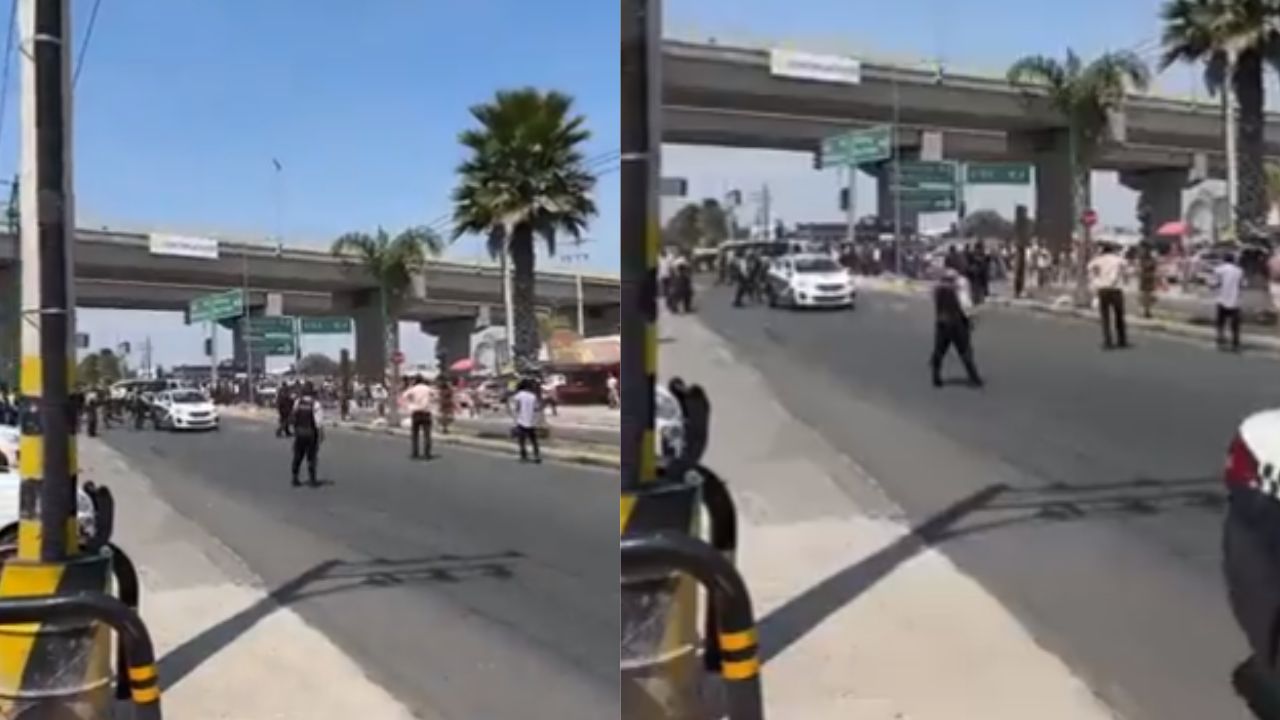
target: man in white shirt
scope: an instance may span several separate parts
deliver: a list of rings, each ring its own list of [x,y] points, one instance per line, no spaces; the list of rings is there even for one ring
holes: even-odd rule
[[[1104,349],[1128,347],[1126,331],[1124,305],[1124,288],[1127,272],[1127,266],[1123,258],[1111,246],[1104,246],[1102,252],[1088,263],[1089,282],[1097,297],[1104,341]],[[1113,327],[1114,326],[1116,343],[1113,343]]]
[[[1215,290],[1217,307],[1216,323],[1217,343],[1220,349],[1225,349],[1226,345],[1224,330],[1229,322],[1231,331],[1231,349],[1237,352],[1240,348],[1240,326],[1241,322],[1240,295],[1243,278],[1243,271],[1232,254],[1227,254],[1222,261],[1213,270],[1212,285]]]
[[[527,452],[527,443],[532,445],[534,463],[541,463],[541,458],[537,435],[537,418],[538,398],[533,389],[533,381],[525,379],[520,382],[510,401],[510,407],[515,424],[515,434],[519,445],[520,457],[521,462],[527,462],[529,458]]]
[[[415,379],[414,384],[402,394],[401,400],[411,419],[411,459],[432,459],[432,406],[434,402],[434,392],[423,376],[419,375]],[[420,435],[424,438],[424,448],[421,454],[419,441]]]

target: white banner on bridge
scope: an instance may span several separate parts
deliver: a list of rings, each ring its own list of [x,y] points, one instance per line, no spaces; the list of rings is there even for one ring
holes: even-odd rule
[[[802,79],[849,84],[861,84],[861,64],[857,59],[841,56],[815,54],[779,49],[770,49],[771,74],[775,75]]]
[[[149,237],[150,254],[157,255],[175,256],[205,259],[219,259],[219,245],[216,239],[197,237],[172,235],[152,233]]]

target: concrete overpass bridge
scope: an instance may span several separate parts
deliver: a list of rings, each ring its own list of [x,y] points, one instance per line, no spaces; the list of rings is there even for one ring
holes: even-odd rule
[[[662,122],[664,142],[817,152],[822,138],[850,129],[889,123],[898,109],[899,127],[896,140],[904,158],[1027,162],[1035,165],[1037,232],[1041,237],[1067,239],[1072,230],[1065,124],[1050,106],[1044,92],[1011,87],[1003,78],[950,74],[863,61],[859,84],[814,81],[771,74],[769,50],[707,43],[666,40],[662,48]],[[1187,185],[1223,172],[1221,111],[1218,105],[1131,94],[1114,124],[1123,129],[1122,140],[1104,146],[1097,168],[1119,171],[1122,183],[1143,194],[1158,222],[1181,217],[1181,192]],[[887,163],[863,167],[880,181],[879,212],[884,218],[894,215]],[[1267,156],[1280,158],[1280,114],[1271,113],[1266,124]]]
[[[209,259],[152,254],[147,234],[78,230],[74,251],[77,307],[184,311],[193,298],[244,285],[247,266],[251,313],[264,313],[269,295],[279,294],[285,314],[305,316],[344,315],[354,318],[357,370],[364,375],[380,375],[387,364],[377,283],[362,267],[319,250],[248,243],[219,242],[218,259]],[[494,323],[503,323],[501,274],[496,265],[431,260],[417,285],[423,290],[407,303],[398,319],[414,321],[434,337],[449,360],[468,355],[470,336],[484,314]],[[587,334],[616,333],[620,318],[620,280],[615,277],[583,274],[581,284]],[[578,296],[578,275],[555,270],[537,273],[537,305],[576,320]],[[18,278],[18,243],[12,235],[0,234],[0,287],[16,285]],[[5,297],[1,336],[9,343],[16,334],[16,296]],[[243,356],[243,344],[237,336],[237,356]]]

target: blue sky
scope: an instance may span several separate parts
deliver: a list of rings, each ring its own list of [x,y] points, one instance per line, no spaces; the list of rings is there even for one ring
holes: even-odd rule
[[[1063,57],[1068,46],[1087,59],[1109,50],[1132,49],[1154,64],[1159,58],[1159,0],[1078,0],[1072,3],[998,0],[897,0],[669,0],[664,20],[666,36],[759,47],[784,47],[902,63],[940,62],[955,72],[972,72],[1001,76],[1012,61],[1029,53]],[[809,154],[666,145],[663,155],[663,174],[688,178],[690,197],[720,196],[731,187],[754,193],[768,183],[775,215],[787,223],[844,220],[836,202],[842,181],[837,170],[814,171]],[[1104,225],[1135,225],[1135,194],[1120,185],[1112,172],[1098,172],[1093,179],[1095,206]],[[1025,203],[1035,211],[1032,189],[990,187],[969,189],[968,208],[991,207],[1011,216],[1016,203]],[[1159,74],[1154,83],[1158,92],[1207,99],[1198,68],[1180,65]],[[863,173],[856,188],[860,214],[875,207],[875,182]],[[954,218],[953,213],[922,217],[924,226],[947,226]],[[1280,94],[1274,73],[1268,74],[1269,106]],[[739,220],[749,222],[756,211],[753,203],[739,210]],[[674,212],[682,201],[663,200],[664,216]],[[1205,185],[1219,193],[1220,183],[1210,182]]]
[[[325,245],[343,231],[433,223],[449,211],[448,198],[461,152],[455,137],[470,123],[469,106],[490,99],[496,89],[529,85],[571,93],[594,134],[585,152],[589,157],[618,149],[618,4],[577,0],[470,0],[461,3],[430,0],[130,0],[102,2],[75,97],[75,180],[78,221],[82,224],[266,236],[282,233],[287,242]],[[172,314],[83,312],[79,322],[95,346],[152,334],[159,363],[200,361],[200,332]],[[576,264],[616,272],[618,261],[618,173],[603,176],[596,192],[600,215],[588,232],[590,257]],[[0,141],[0,175],[10,175],[17,162],[17,75],[15,62]],[[84,35],[94,0],[72,0],[76,49]],[[415,329],[405,334],[408,355],[428,357],[430,342]],[[483,255],[477,242],[461,242],[449,254],[474,259]],[[284,164],[279,178],[274,177],[273,156]]]

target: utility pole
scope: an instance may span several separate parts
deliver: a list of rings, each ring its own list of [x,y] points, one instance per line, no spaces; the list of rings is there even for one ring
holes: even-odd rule
[[[252,340],[253,336],[251,318],[251,301],[249,289],[249,258],[248,243],[242,246],[242,302],[243,310],[241,326],[241,339],[246,360],[245,376],[246,380],[246,395],[249,405],[255,405],[253,345]]]
[[[852,163],[845,166],[845,171],[847,175],[846,182],[846,241],[852,245],[856,240],[856,179],[858,170],[857,165]]]
[[[18,56],[21,67],[21,208],[22,308],[20,393],[21,397],[21,490],[16,551],[4,553],[5,582],[0,588],[0,606],[12,607],[20,596],[60,596],[65,602],[71,589],[103,599],[110,571],[110,555],[81,548],[76,521],[75,421],[71,399],[74,322],[72,162],[68,0],[21,0]],[[96,622],[51,623],[44,614],[37,623],[0,633],[0,693],[4,698],[3,714],[18,717],[65,717],[68,713],[97,718],[109,715],[111,642]]]

